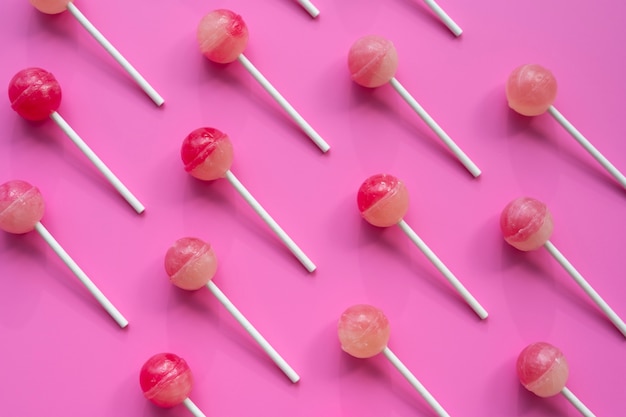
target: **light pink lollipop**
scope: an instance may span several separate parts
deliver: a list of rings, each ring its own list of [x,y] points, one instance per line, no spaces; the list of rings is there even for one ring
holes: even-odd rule
[[[122,328],[127,326],[128,322],[124,317],[96,286],[49,232],[40,221],[44,214],[45,204],[39,189],[24,181],[18,180],[13,180],[0,185],[0,229],[13,234],[25,234],[35,229],[46,242],[76,276],[87,289],[118,324]]]
[[[357,40],[350,49],[348,56],[348,65],[352,80],[363,87],[374,88],[389,83],[444,143],[473,176],[477,177],[481,174],[480,170],[473,162],[412,96],[395,77],[398,64],[397,52],[392,42],[382,37],[375,35],[368,35]]]
[[[569,369],[568,364],[563,354],[559,349],[552,345],[544,342],[538,342],[528,346],[521,351],[518,357],[516,365],[517,374],[521,383],[526,389],[543,398],[550,397],[562,393],[585,417],[596,417],[566,386],[569,374]]]
[[[245,317],[212,281],[217,269],[217,257],[209,244],[199,239],[188,237],[177,240],[167,252],[165,258],[165,268],[171,282],[179,288],[194,291],[206,286],[211,292],[253,338],[293,383],[298,382],[300,377],[293,369]]]
[[[626,338],[626,324],[602,298],[556,247],[552,243],[549,239],[553,231],[553,218],[546,205],[537,199],[526,197],[520,197],[507,204],[501,213],[500,222],[501,231],[506,242],[512,246],[522,251],[529,251],[539,249],[542,245],[557,260],[576,282],[598,306]]]
[[[387,346],[390,335],[390,328],[388,319],[381,310],[371,305],[360,304],[351,306],[343,312],[338,322],[338,335],[342,350],[357,358],[369,358],[381,353],[385,356],[418,392],[440,417],[450,417],[444,409],[413,374]]]
[[[159,106],[163,104],[164,100],[156,91],[145,79],[100,32],[82,13],[71,1],[65,0],[30,0],[30,3],[39,11],[46,14],[56,14],[64,12],[66,10],[70,12],[78,21],[94,38],[122,67],[154,102]]]
[[[450,283],[467,303],[482,320],[488,318],[488,313],[448,268],[403,219],[408,210],[409,200],[408,192],[403,182],[390,174],[376,174],[366,179],[360,187],[357,193],[357,205],[362,217],[369,223],[378,227],[386,227],[398,225],[412,241],[425,255]]]
[[[241,16],[229,10],[219,9],[209,13],[202,18],[197,29],[197,38],[200,50],[205,57],[214,62],[225,64],[238,60],[288,114],[295,122],[323,152],[328,151],[330,147],[324,140],[278,91],[247,58],[243,53],[247,45],[249,35],[247,27]]]
[[[510,75],[506,84],[506,94],[508,102],[510,108],[525,116],[536,116],[547,112],[555,118],[573,137],[589,153],[626,189],[626,177],[603,155],[553,106],[557,93],[557,82],[551,71],[537,64],[526,64],[515,69]]]

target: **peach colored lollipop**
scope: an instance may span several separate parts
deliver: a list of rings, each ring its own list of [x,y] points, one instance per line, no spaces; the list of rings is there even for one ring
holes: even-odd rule
[[[559,393],[563,394],[585,417],[596,417],[566,386],[569,374],[569,369],[568,364],[562,352],[556,347],[550,344],[543,342],[537,342],[528,346],[521,351],[516,362],[516,370],[521,384],[528,390],[540,397],[545,398],[553,396]]]
[[[136,69],[121,54],[101,33],[82,13],[70,0],[30,0],[30,3],[39,11],[46,14],[58,14],[68,10],[78,21],[94,38],[122,67],[154,102],[160,107],[164,102],[164,100]]]
[[[300,377],[293,369],[234,305],[218,287],[212,281],[217,269],[217,258],[211,246],[207,243],[197,238],[188,237],[177,240],[167,252],[165,258],[165,268],[171,282],[179,288],[191,291],[197,290],[206,286],[211,292],[253,338],[293,383],[298,382]]]
[[[229,10],[219,9],[209,13],[202,18],[197,29],[197,38],[200,50],[205,57],[214,62],[224,64],[238,60],[288,114],[296,123],[323,152],[328,151],[330,147],[324,140],[278,91],[247,58],[243,53],[247,45],[249,36],[247,27],[241,16]]]
[[[536,116],[547,112],[555,118],[557,122],[563,126],[581,146],[599,162],[621,185],[626,189],[626,177],[605,157],[553,106],[557,92],[557,82],[551,71],[539,65],[533,64],[527,64],[517,68],[510,74],[506,86],[506,94],[508,102],[510,108],[525,116]]]
[[[25,234],[35,229],[46,242],[76,276],[87,289],[118,324],[122,328],[127,326],[128,322],[124,317],[89,278],[43,225],[40,221],[45,211],[45,204],[39,189],[24,181],[18,180],[13,180],[0,185],[0,229],[12,234]]]
[[[348,56],[348,65],[352,80],[363,87],[374,88],[389,83],[444,143],[474,177],[478,177],[482,173],[476,165],[437,123],[399,82],[395,77],[398,64],[397,52],[392,42],[380,36],[374,35],[368,35],[357,40],[350,49]]]
[[[195,178],[206,181],[215,180],[221,178],[226,178],[253,209],[265,222],[309,272],[314,272],[316,266],[283,229],[278,224],[234,175],[230,170],[233,159],[233,151],[232,144],[228,136],[219,130],[209,127],[203,127],[193,131],[184,139],[181,150],[181,157],[186,171]]]
[[[390,335],[390,328],[388,319],[381,310],[371,305],[360,304],[351,306],[343,312],[338,322],[338,335],[342,350],[357,358],[369,358],[381,353],[385,356],[418,392],[440,417],[450,417],[445,410],[413,374],[387,346]]]
[[[362,217],[369,223],[378,227],[389,227],[397,224],[413,242],[442,274],[481,319],[487,319],[488,313],[475,298],[463,285],[449,269],[403,219],[408,210],[409,200],[408,192],[403,182],[390,174],[376,174],[366,179],[359,188],[357,195],[357,205]]]
[[[500,226],[505,241],[514,247],[522,251],[532,251],[544,246],[548,251],[572,277],[576,282],[599,307],[624,336],[626,336],[626,324],[603,299],[555,246],[549,239],[553,231],[553,218],[546,205],[537,199],[526,197],[521,197],[512,201],[503,209],[500,219]]]

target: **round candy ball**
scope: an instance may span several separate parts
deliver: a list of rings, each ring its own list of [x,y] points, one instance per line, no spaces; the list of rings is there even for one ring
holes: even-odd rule
[[[354,305],[343,312],[338,322],[338,335],[341,345],[342,350],[355,357],[360,358],[368,358],[376,355],[383,351],[387,345],[390,335],[390,330],[389,321],[382,311],[370,305]]]
[[[159,353],[148,359],[142,367],[140,373],[140,385],[145,397],[155,404],[161,407],[172,407],[181,403],[188,397],[193,385],[193,378],[189,367],[185,360],[175,354],[169,353]]]
[[[503,209],[500,219],[500,225],[505,241],[517,249],[524,251],[529,251],[537,249],[545,244],[552,234],[554,225],[552,217],[545,204],[533,198],[526,197],[522,197],[512,201]]]
[[[29,232],[33,230],[35,226],[42,218],[45,210],[45,204],[39,189],[24,181],[18,180],[13,180],[0,185],[0,229],[10,233],[21,234]]]
[[[362,217],[372,225],[380,227],[388,227],[397,224],[404,216],[408,210],[409,200],[408,191],[403,183],[397,178],[391,175],[385,174],[376,174],[366,179],[359,188],[357,195],[357,205]]]
[[[165,256],[165,268],[171,282],[179,288],[187,290],[196,290],[206,285],[215,275],[217,268],[217,258],[211,246],[207,243],[199,239],[191,237],[186,237],[178,240],[170,247]]]
[[[358,84],[362,86],[371,88],[380,86],[387,83],[395,74],[398,64],[398,59],[397,52],[392,42],[382,37],[374,35],[369,35],[359,39],[351,46],[348,56],[348,66],[352,79]]]
[[[533,64],[527,64],[519,67],[514,70],[509,77],[506,86],[506,94],[509,106],[514,110],[519,113],[526,116],[535,116],[544,113],[553,103],[556,97],[557,91],[557,83],[553,74],[547,69],[539,65]]]
[[[219,9],[209,13],[202,18],[197,29],[197,38],[201,53],[211,61],[219,63],[229,63],[235,61],[238,57],[246,48],[249,36],[247,27],[241,16],[229,10],[223,9]]]
[[[29,0],[32,5],[38,10],[43,13],[50,14],[57,14],[62,12],[67,9],[67,5],[71,0]]]
[[[47,119],[51,113],[57,110],[60,105],[62,95],[59,83],[51,73],[41,68],[27,68],[18,72],[11,80],[9,84],[8,93],[12,109],[18,113],[21,117],[31,121],[39,121]]]
[[[233,151],[232,144],[228,136],[222,132],[216,129],[208,127],[203,127],[193,131],[184,139],[181,150],[181,157],[186,171],[196,178],[203,180],[213,180],[224,177],[227,170],[229,170],[233,161]]]
[[[527,346],[518,356],[516,367],[518,376],[521,383],[526,389],[541,397],[549,397],[558,394],[565,387],[569,373],[569,368],[566,360],[563,354],[559,349],[552,345],[544,342],[539,342]]]

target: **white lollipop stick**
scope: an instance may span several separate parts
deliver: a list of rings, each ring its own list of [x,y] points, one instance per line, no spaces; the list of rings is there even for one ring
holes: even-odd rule
[[[387,346],[383,351],[384,356],[390,361],[407,380],[412,385],[431,407],[440,417],[451,417],[446,411],[429,392],[413,374],[400,360]]]
[[[462,30],[449,16],[434,0],[423,0],[431,9],[449,29],[454,35],[458,37],[462,34]]]
[[[48,231],[41,222],[37,222],[35,229],[58,256],[68,267],[102,306],[118,324],[122,328],[126,327],[129,323],[126,319],[105,296],[76,263]]]
[[[594,413],[586,407],[584,403],[583,403],[566,387],[564,387],[561,392],[565,397],[583,416],[588,417],[596,417]]]
[[[141,203],[117,177],[89,147],[73,129],[62,117],[58,112],[54,111],[50,116],[53,121],[54,121],[95,166],[134,209],[137,213],[141,213],[146,209]]]
[[[396,78],[392,77],[389,82],[398,93],[437,135],[459,160],[474,177],[478,177],[481,173],[481,171],[476,165],[449,136],[436,122],[412,96]]]
[[[411,240],[415,244],[450,283],[461,296],[481,319],[485,319],[489,316],[487,312],[475,298],[437,256],[404,220],[399,220],[398,225]]]
[[[212,293],[251,336],[293,383],[299,382],[300,377],[294,370],[269,343],[234,305],[218,287],[210,280],[207,284],[208,288]]]
[[[557,248],[548,240],[544,245],[549,252],[557,261],[571,276],[583,290],[596,304],[619,330],[626,338],[626,325],[624,322],[575,268]]]
[[[626,177],[605,157],[573,126],[554,106],[550,106],[547,111],[571,134],[573,138],[581,144],[585,150],[599,162],[625,189],[626,187]]]
[[[145,79],[98,30],[82,13],[71,1],[67,5],[67,9],[78,21],[95,39],[128,73],[133,79],[154,102],[157,106],[161,106],[165,101],[150,84]]]
[[[189,410],[194,417],[206,417],[204,413],[195,405],[191,399],[187,398],[186,397],[183,401],[184,406]]]
[[[317,269],[315,265],[290,237],[258,202],[243,185],[230,170],[226,170],[225,177],[234,187],[254,210],[266,223],[272,230],[283,242],[294,255],[310,273]]]
[[[311,1],[307,0],[297,0],[300,5],[312,16],[310,17],[316,18],[320,13],[318,9],[316,7]]]
[[[245,68],[288,114],[296,123],[323,152],[326,152],[331,148],[324,140],[309,124],[277,90],[262,74],[245,56],[244,54],[239,54],[238,59]]]

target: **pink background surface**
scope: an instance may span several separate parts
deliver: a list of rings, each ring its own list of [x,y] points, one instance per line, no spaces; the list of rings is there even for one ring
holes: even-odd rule
[[[540,399],[521,387],[513,370],[517,355],[525,345],[542,339],[561,347],[571,366],[568,387],[600,417],[626,416],[626,341],[545,250],[521,253],[503,243],[498,226],[499,211],[512,199],[526,194],[547,202],[556,222],[552,240],[615,309],[626,317],[625,192],[549,115],[527,119],[507,109],[503,83],[515,66],[534,61],[553,70],[561,87],[555,104],[616,166],[626,171],[626,125],[624,118],[626,33],[622,29],[626,6],[622,1],[527,0],[523,1],[440,1],[466,33],[456,40],[420,0],[315,0],[322,14],[314,21],[292,0],[202,2],[187,0],[79,1],[77,5],[164,96],[166,104],[159,110],[69,14],[41,15],[25,1],[5,0],[0,5],[0,79],[7,83],[16,72],[31,65],[46,68],[56,76],[64,90],[60,113],[148,208],[138,217],[51,121],[35,125],[19,118],[6,101],[0,112],[0,182],[21,178],[39,187],[48,203],[43,223],[129,320],[131,326],[121,331],[35,232],[21,236],[0,233],[0,355],[4,359],[0,389],[0,414],[8,416],[185,416],[185,408],[159,409],[143,398],[138,382],[139,369],[150,355],[167,350],[186,358],[196,378],[191,398],[209,416],[434,416],[423,400],[382,356],[360,361],[340,351],[335,325],[342,311],[354,303],[370,303],[384,310],[393,327],[389,345],[452,416],[575,416],[580,414],[563,398]],[[309,275],[224,179],[205,184],[184,173],[179,155],[181,141],[193,128],[210,125],[230,134],[236,151],[232,170],[319,267]],[[355,194],[363,179],[379,171],[393,174],[405,181],[412,199],[406,219],[488,310],[491,316],[482,323],[398,228],[376,229],[359,219]],[[293,386],[206,289],[191,294],[171,286],[163,269],[166,248],[182,236],[197,236],[212,243],[221,264],[214,281],[303,377]],[[238,63],[224,66],[211,63],[198,53],[194,29],[202,15],[222,6],[241,13],[251,32],[246,55],[329,142],[332,151],[322,154]],[[352,83],[346,70],[347,50],[356,39],[374,32],[395,42],[401,62],[396,76],[483,170],[483,177],[474,180],[389,86],[370,91]]]

